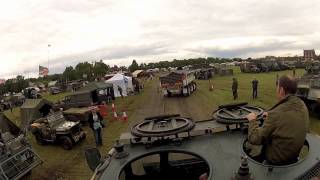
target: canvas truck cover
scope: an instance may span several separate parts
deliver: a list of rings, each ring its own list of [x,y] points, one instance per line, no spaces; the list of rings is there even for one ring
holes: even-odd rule
[[[1,133],[10,132],[12,135],[17,136],[18,136],[20,132],[20,128],[14,124],[14,123],[9,120],[5,114],[1,113],[0,114],[0,131]]]
[[[20,110],[21,123],[20,127],[23,131],[27,130],[30,124],[35,120],[43,116],[43,113],[48,112],[49,112],[50,108],[52,108],[52,104],[50,101],[43,99],[27,99],[21,107]]]
[[[109,87],[113,87],[112,83],[98,82],[92,82],[88,84],[84,87],[78,90],[81,91],[94,91],[98,89],[105,89]]]

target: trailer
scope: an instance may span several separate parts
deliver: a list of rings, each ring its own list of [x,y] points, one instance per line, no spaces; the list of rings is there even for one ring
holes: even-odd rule
[[[188,96],[192,93],[197,89],[197,86],[195,82],[194,83],[195,79],[194,71],[177,70],[179,71],[172,72],[169,74],[165,76],[160,77],[160,84],[162,91],[163,95],[169,97],[173,95],[179,95]]]
[[[5,114],[0,113],[0,180],[16,180],[24,178],[27,179],[27,177],[35,167],[39,166],[43,162],[40,158],[38,154],[33,150],[24,133],[21,133],[21,129],[13,123],[7,118]]]

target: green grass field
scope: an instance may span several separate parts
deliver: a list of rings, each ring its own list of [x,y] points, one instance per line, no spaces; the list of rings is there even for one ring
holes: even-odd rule
[[[237,78],[239,84],[238,91],[239,98],[235,102],[245,102],[262,107],[266,109],[270,108],[277,102],[276,93],[276,75],[279,74],[279,76],[286,74],[292,75],[292,70],[284,71],[274,72],[254,74],[246,73],[241,73],[239,68],[234,68],[234,76],[229,76],[216,77],[210,80],[198,80],[197,83],[200,88],[196,95],[203,99],[203,101],[212,105],[212,107],[217,108],[218,105],[230,103],[234,103],[231,89],[232,79],[233,77]],[[320,120],[311,115],[310,118],[310,126],[311,130],[319,134],[320,134]],[[252,98],[252,94],[251,81],[255,78],[259,81],[258,92],[258,99],[254,100]],[[299,77],[304,74],[304,69],[296,69],[296,76]],[[214,91],[208,91],[210,82],[214,84]]]
[[[76,146],[70,151],[66,151],[57,145],[49,145],[43,146],[36,144],[33,137],[29,134],[29,138],[33,147],[38,153],[45,163],[35,169],[34,169],[30,179],[68,179],[72,180],[77,179],[89,179],[92,173],[87,166],[85,161],[84,154],[85,148],[95,146],[91,129],[84,127],[87,132],[87,139]],[[255,74],[250,74],[240,73],[239,68],[234,68],[234,77],[238,78],[239,86],[239,99],[235,102],[242,102],[244,101],[254,105],[260,106],[267,109],[271,107],[277,102],[276,95],[276,88],[275,86],[276,74],[291,74],[291,71],[274,72]],[[230,103],[234,103],[231,90],[232,76],[217,76],[210,80],[197,80],[198,89],[192,96],[200,99],[202,104],[207,107],[213,107],[211,112],[207,112],[208,108],[202,113],[211,114],[213,110],[222,104]],[[143,93],[123,99],[117,97],[115,104],[118,111],[126,110],[129,117],[129,121],[132,121],[132,116],[139,111],[139,108],[144,108],[144,103],[150,99],[150,96],[159,95],[150,87],[157,84],[159,80],[155,79],[145,84],[145,88]],[[114,143],[117,138],[124,132],[128,130],[129,123],[125,123],[121,121],[113,121],[112,115],[111,114],[106,118],[107,126],[103,131],[103,146],[98,148],[103,154],[107,153]],[[255,77],[259,80],[258,99],[254,101],[251,97],[251,80]],[[20,110],[16,107],[12,113],[9,111],[5,112],[14,123],[19,124],[20,120]],[[320,134],[320,120],[310,116],[311,123],[310,126],[312,131]],[[47,94],[43,97],[54,102],[64,98],[65,94],[53,95]],[[304,72],[304,70],[300,69],[296,71],[297,76],[301,76]],[[214,90],[209,92],[209,84],[214,83]]]

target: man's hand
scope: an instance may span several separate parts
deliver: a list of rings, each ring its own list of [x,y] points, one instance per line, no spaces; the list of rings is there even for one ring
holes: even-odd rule
[[[267,118],[268,116],[268,112],[264,112],[263,114],[263,118]]]
[[[249,121],[249,122],[253,121],[257,119],[257,115],[254,113],[249,113],[246,117]]]

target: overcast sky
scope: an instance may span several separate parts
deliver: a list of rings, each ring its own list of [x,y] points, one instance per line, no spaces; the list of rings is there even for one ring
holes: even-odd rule
[[[38,65],[48,66],[48,54],[50,61],[50,73],[62,72],[66,66],[73,65],[81,61],[92,61],[102,59],[108,64],[129,65],[135,58],[139,63],[153,61],[212,56],[217,57],[259,57],[267,55],[302,55],[302,49],[319,49],[320,41],[320,4],[318,0],[268,0],[262,1],[256,0],[120,0],[13,0],[1,2],[0,11],[0,77],[7,77],[19,74],[31,74],[38,71]],[[48,49],[48,44],[52,45]]]

